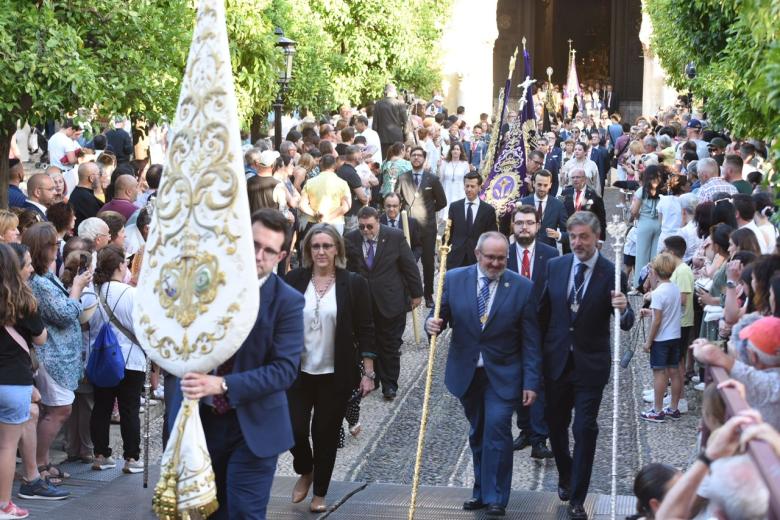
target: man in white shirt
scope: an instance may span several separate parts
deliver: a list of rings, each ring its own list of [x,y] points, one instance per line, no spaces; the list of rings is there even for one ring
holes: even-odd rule
[[[63,175],[73,169],[77,163],[76,150],[79,148],[77,143],[73,140],[73,136],[80,127],[74,125],[73,120],[68,118],[64,120],[61,128],[48,140],[48,147],[49,161],[50,165],[58,167],[63,173]],[[72,186],[68,186],[68,193],[72,190],[78,182],[74,182]]]
[[[356,136],[365,136],[367,146],[375,146],[376,151],[371,158],[371,161],[381,165],[383,159],[381,151],[381,142],[378,133],[369,126],[367,117],[361,115],[356,117],[355,122],[355,128],[357,131]]]

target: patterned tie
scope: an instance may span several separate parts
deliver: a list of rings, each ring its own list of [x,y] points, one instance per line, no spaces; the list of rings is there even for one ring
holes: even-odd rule
[[[397,227],[396,226],[395,222],[397,221],[394,219],[390,219],[390,226],[393,228]]]
[[[582,192],[581,190],[577,190],[576,195],[576,200],[575,207],[576,211],[579,211],[581,206],[581,200]]]
[[[229,402],[228,397],[224,394],[212,396],[212,402],[215,413],[219,415],[227,413],[232,407]],[[232,373],[235,357],[234,355],[218,367],[216,373],[217,376],[223,376]]]
[[[375,253],[374,246],[374,240],[368,240],[368,248],[365,260],[368,268],[372,270],[374,258]]]
[[[472,202],[468,202],[467,204],[466,223],[466,228],[467,234],[471,232],[471,230],[473,223],[473,213],[472,208],[474,203]]]
[[[488,303],[490,296],[490,281],[488,277],[482,276],[480,279],[482,285],[480,291],[478,298],[478,307],[480,320],[481,321],[483,328],[487,319],[487,309]]]
[[[530,261],[529,250],[525,249],[523,254],[522,263],[521,274],[525,277],[531,279],[530,266]]]
[[[584,283],[585,273],[587,269],[587,265],[581,262],[577,266],[577,271],[574,278],[574,284],[571,290],[569,297],[569,302],[572,303],[576,300],[577,305],[581,304],[584,292],[583,287]]]
[[[543,215],[543,204],[541,200],[540,199],[538,203],[537,214],[537,222],[541,223]]]

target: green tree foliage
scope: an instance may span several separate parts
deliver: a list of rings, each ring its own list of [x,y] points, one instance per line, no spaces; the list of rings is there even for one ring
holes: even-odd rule
[[[157,120],[161,115],[173,116],[194,23],[197,0],[8,0],[0,11],[0,207],[7,205],[7,155],[17,121],[41,122],[81,108],[96,109],[100,114],[125,113]],[[292,81],[286,107],[308,109],[319,115],[345,102],[356,104],[378,98],[388,80],[426,96],[440,85],[441,73],[436,67],[441,26],[451,0],[225,0],[233,69],[240,114],[247,125],[254,118],[266,116],[279,89],[276,82],[283,58],[275,47],[274,27],[283,27],[286,36],[297,41]]]
[[[729,129],[734,136],[763,138],[770,142],[777,139],[780,126],[780,19],[780,0],[692,0],[684,3],[674,0],[645,0],[644,6],[653,23],[652,47],[675,87],[684,91],[690,87],[697,100],[705,99],[704,108],[710,120],[719,126]],[[692,82],[684,74],[685,64],[691,61],[696,64],[697,76]],[[773,151],[776,172],[780,164],[780,146],[776,142]]]

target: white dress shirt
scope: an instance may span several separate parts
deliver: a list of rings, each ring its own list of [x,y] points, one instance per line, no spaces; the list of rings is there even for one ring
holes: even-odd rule
[[[471,202],[472,216],[472,224],[475,222],[480,204],[478,203],[480,202],[478,198],[475,198],[475,200],[471,201],[466,198],[464,201],[464,216],[467,221],[468,215],[468,211],[469,205]]]

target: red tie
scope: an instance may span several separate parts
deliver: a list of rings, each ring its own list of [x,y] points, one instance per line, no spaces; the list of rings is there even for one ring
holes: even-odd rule
[[[224,394],[220,394],[218,395],[214,395],[212,399],[212,403],[216,414],[221,415],[229,411],[232,407],[229,402],[228,397]],[[221,376],[232,373],[234,361],[234,355],[217,368],[216,375]]]
[[[581,202],[581,197],[582,193],[581,190],[577,190],[575,205],[576,211],[578,211],[580,210]]]
[[[525,248],[523,255],[521,270],[521,274],[525,277],[531,279],[530,266],[529,250]]]

